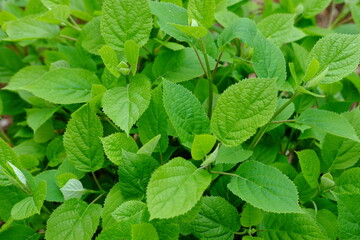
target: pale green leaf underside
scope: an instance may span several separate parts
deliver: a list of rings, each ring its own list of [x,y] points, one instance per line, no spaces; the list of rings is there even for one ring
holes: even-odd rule
[[[59,69],[52,70],[43,75],[36,81],[35,81],[23,89],[30,91],[36,96],[44,99],[50,102],[58,104],[66,104],[81,103],[90,100],[91,96],[91,92],[92,84],[98,84],[99,80],[95,74],[87,70],[82,69],[66,68],[57,68]]]
[[[319,72],[323,72],[326,68],[328,70],[325,76],[320,83],[327,84],[339,81],[354,71],[357,67],[359,63],[360,57],[360,35],[333,34],[325,37],[319,40],[315,45],[309,54],[307,60],[308,64],[314,58],[318,60],[320,64]]]
[[[85,193],[85,189],[84,189],[82,184],[79,180],[75,179],[71,179],[59,190],[62,192],[65,201],[72,198],[76,198],[81,199],[82,195]]]
[[[294,183],[289,178],[274,167],[254,161],[249,161],[240,165],[236,172],[239,177],[233,177],[228,185],[228,187],[233,193],[252,205],[256,207],[270,212],[285,213],[302,212],[298,204],[298,193]]]
[[[99,119],[92,108],[87,104],[82,107],[78,110],[72,114],[72,117],[68,123],[64,137],[64,146],[67,154],[67,158],[78,170],[88,172],[93,172],[101,168],[104,161],[104,156],[101,143],[100,138],[103,134],[103,128],[101,123]]]
[[[151,86],[149,81],[144,77],[132,77],[130,84],[126,87],[119,87],[107,90],[103,97],[102,102],[104,111],[114,123],[118,126],[128,134],[129,134],[131,128],[140,117],[144,113],[148,106],[150,102],[151,96]]]
[[[236,146],[247,140],[255,133],[257,128],[267,123],[270,119],[275,110],[276,104],[276,98],[275,79],[246,79],[229,87],[219,98],[215,107],[211,121],[211,129],[215,136],[226,145],[232,146]]]
[[[198,169],[190,162],[182,158],[175,158],[166,164],[158,168],[153,174],[147,188],[147,199],[149,212],[152,219],[157,218],[171,218],[188,212],[198,202],[206,188],[208,187],[211,181],[211,176],[203,169]]]
[[[89,205],[81,200],[75,198],[64,202],[61,206],[56,209],[53,212],[47,222],[47,230],[44,237],[48,240],[91,240],[93,235],[97,228],[101,214],[101,206],[97,204],[93,204]]]
[[[115,49],[119,51],[123,50],[125,42],[128,40],[132,40],[142,47],[145,44],[149,38],[153,23],[148,2],[145,0],[139,0],[135,1],[131,0],[106,0],[103,5],[101,22],[100,26],[102,35],[106,43]]]

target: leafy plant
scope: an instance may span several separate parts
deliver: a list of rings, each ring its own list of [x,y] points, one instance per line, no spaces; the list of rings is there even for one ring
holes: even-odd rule
[[[301,0],[261,1],[239,0],[100,0],[96,1],[74,0],[3,0],[0,4],[0,111],[1,115],[0,164],[0,239],[103,240],[247,239],[284,240],[360,239],[360,107],[360,81],[358,65],[360,58],[360,3],[356,0]]]

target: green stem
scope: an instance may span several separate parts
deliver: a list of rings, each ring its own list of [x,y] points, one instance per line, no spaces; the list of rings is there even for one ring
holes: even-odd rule
[[[13,146],[12,142],[11,141],[11,140],[4,131],[2,127],[0,127],[0,137],[4,139],[4,141],[5,141],[11,146]]]
[[[73,38],[69,36],[61,34],[60,37],[73,41],[77,41],[77,39],[75,38]]]
[[[223,172],[215,171],[211,171],[211,173],[216,174],[226,175],[231,176],[240,177],[238,175],[231,173]]]
[[[51,215],[51,211],[44,205],[42,206],[42,210],[48,214],[49,215]]]
[[[81,31],[82,30],[73,18],[72,16],[69,17],[71,24],[72,22],[72,24],[74,28],[75,29],[79,31]]]
[[[96,184],[100,191],[105,192],[102,188],[94,172],[91,172],[94,180]]]
[[[5,231],[9,228],[10,228],[12,223],[13,223],[14,219],[12,219],[11,217],[7,220],[9,221],[6,221],[4,225],[3,224],[0,230],[0,234],[1,233]]]
[[[205,76],[207,75],[205,67],[197,50],[195,46],[193,46],[193,48],[195,52],[201,66],[204,72]]]
[[[102,194],[101,194],[93,200],[90,204],[90,205],[94,203],[100,199],[104,194],[103,192]]]
[[[295,122],[295,119],[288,119],[290,120],[287,120],[273,121],[268,124],[270,124],[285,123],[290,122]]]

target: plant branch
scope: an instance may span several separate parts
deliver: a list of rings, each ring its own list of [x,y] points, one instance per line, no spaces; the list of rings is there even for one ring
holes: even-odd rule
[[[66,35],[61,34],[60,37],[73,41],[77,41],[77,39]]]
[[[231,173],[216,171],[211,171],[211,173],[216,174],[227,175],[231,176],[240,177],[238,175]]]
[[[101,186],[94,172],[91,172],[94,180],[96,184],[100,191],[105,192]]]

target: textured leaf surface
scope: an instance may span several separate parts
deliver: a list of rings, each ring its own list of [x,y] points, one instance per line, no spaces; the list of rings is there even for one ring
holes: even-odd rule
[[[215,11],[215,0],[190,0],[188,4],[188,10],[189,18],[195,20],[200,24],[207,28],[211,27],[213,23]]]
[[[10,146],[1,138],[0,139],[0,165],[5,168],[6,168],[6,163],[9,162],[18,167],[22,166],[20,164],[20,162],[18,156]]]
[[[252,46],[257,32],[257,27],[254,21],[247,18],[240,18],[233,22],[227,27],[222,31],[217,41],[218,46],[221,47],[228,43],[232,41],[233,39],[238,38],[249,45]]]
[[[231,147],[221,146],[219,150],[218,154],[216,158],[216,164],[219,164],[223,163],[228,164],[234,164],[245,161],[246,160],[251,156],[253,152],[249,150],[245,150],[240,146],[235,147]]]
[[[37,80],[38,79],[47,72],[47,68],[45,66],[33,65],[32,66],[28,66],[23,68],[14,75],[12,77],[10,80],[9,84],[5,87],[5,89],[14,90],[18,90],[22,89],[25,85],[29,84]]]
[[[189,48],[185,48],[185,49],[178,51],[165,52],[156,57],[152,70],[154,75],[158,79],[162,77],[169,80],[173,82],[180,82],[189,80],[200,76],[204,74],[203,70],[195,53],[193,49]],[[210,69],[213,70],[215,66],[215,61],[210,57],[209,61]],[[202,62],[204,62],[203,56],[201,56]]]
[[[140,201],[131,200],[123,203],[111,213],[114,219],[118,222],[126,222],[131,224],[135,224],[149,221],[150,216],[148,211],[147,208],[146,203],[144,203]]]
[[[114,164],[119,165],[122,159],[122,153],[123,149],[128,152],[136,152],[138,151],[138,147],[136,143],[132,137],[128,136],[124,133],[115,133],[113,134],[101,139],[104,150],[106,155]]]
[[[314,57],[318,60],[320,64],[319,72],[323,72],[327,68],[328,70],[325,76],[321,81],[321,83],[327,84],[339,81],[354,71],[357,67],[359,63],[360,57],[360,35],[333,34],[325,37],[319,40],[312,49],[308,56],[307,60],[308,64]]]
[[[100,138],[103,134],[103,130],[102,125],[99,119],[92,108],[87,104],[82,107],[78,110],[72,114],[72,117],[68,123],[64,137],[64,145],[67,155],[67,159],[79,170],[87,172],[93,172],[101,168],[104,161],[104,155],[102,149]]]
[[[198,169],[191,163],[182,158],[175,158],[166,164],[158,168],[153,174],[148,185],[147,192],[147,198],[148,206],[151,218],[171,218],[188,212],[198,202],[206,188],[207,188],[211,181],[211,177],[204,169]]]
[[[263,219],[263,214],[261,210],[252,206],[252,205],[249,204],[247,203],[243,206],[243,210],[241,213],[240,222],[242,226],[247,227],[255,226],[261,223]]]
[[[298,29],[294,27],[294,22],[295,14],[286,14],[280,13],[278,14],[273,14],[265,18],[259,22],[257,26],[262,33],[265,37],[271,39],[276,45],[280,46],[285,43],[295,41],[305,36],[303,32]]]
[[[103,5],[101,23],[100,25],[101,29],[101,33],[106,43],[115,49],[119,51],[123,50],[126,40],[134,40],[138,45],[143,46],[148,40],[153,24],[149,6],[147,0],[139,0],[135,1],[129,0],[106,0]]]
[[[205,197],[201,199],[201,208],[199,213],[195,219],[191,223],[192,233],[200,239],[223,240],[230,240],[234,239],[234,234],[240,227],[239,215],[235,207],[233,206],[224,199],[219,197]]]
[[[75,198],[69,200],[65,202],[53,212],[47,222],[47,230],[44,237],[48,240],[76,240],[80,239],[87,240],[91,240],[98,226],[101,213],[101,206],[97,204],[93,204],[89,205],[81,200]]]
[[[194,138],[194,135],[199,134],[209,133],[210,129],[209,125],[209,120],[205,112],[197,98],[187,89],[179,85],[173,83],[169,81],[165,80],[163,83],[163,90],[164,106],[170,121],[174,127],[183,145],[190,149]]]
[[[360,238],[360,209],[359,205],[360,201],[360,194],[339,194],[338,197],[338,210],[339,232],[339,239],[343,239],[345,240],[350,239],[354,240]]]
[[[341,194],[360,194],[360,167],[355,167],[357,168],[352,168],[347,170],[340,175],[341,176],[337,178],[336,183],[337,191]]]
[[[100,21],[101,17],[98,17],[94,18],[86,24],[84,26],[81,32],[81,43],[82,47],[91,53],[94,54],[99,55],[98,51],[105,43],[102,37],[100,30]]]
[[[149,81],[144,77],[137,77],[131,79],[130,85],[126,87],[119,87],[107,90],[103,97],[102,103],[104,112],[108,115],[111,120],[123,130],[128,134],[129,134],[131,128],[140,117],[144,113],[148,106],[150,102],[151,96],[151,86]]]
[[[34,178],[38,185],[42,180],[45,180],[47,184],[46,183],[47,188],[46,191],[46,195],[45,199],[46,201],[57,202],[63,202],[64,200],[63,196],[57,184],[56,179],[57,170],[46,170],[48,171],[43,171],[43,172],[39,174]]]
[[[211,121],[211,129],[215,136],[226,145],[233,146],[237,146],[249,138],[255,133],[257,128],[260,127],[269,121],[276,107],[276,100],[275,79],[246,79],[229,87],[219,98],[215,107]]]
[[[118,173],[119,177],[119,182],[121,189],[122,195],[126,198],[131,199],[144,198],[146,193],[146,188],[152,173],[160,165],[157,161],[150,156],[141,154],[137,154],[123,151],[123,158],[119,165]]]
[[[91,90],[92,84],[98,84],[99,81],[95,74],[89,71],[83,69],[65,68],[57,68],[59,69],[52,70],[43,75],[36,81],[26,87],[26,89],[33,93],[36,96],[44,99],[50,102],[60,104],[66,104],[81,103],[90,100],[91,96]]]
[[[331,134],[358,142],[360,142],[359,138],[353,127],[346,118],[336,113],[324,110],[310,108],[303,112],[300,116],[295,122],[308,125],[321,130],[327,133]]]
[[[263,236],[265,240],[279,239],[290,240],[324,240],[329,238],[325,237],[316,223],[309,215],[305,214],[281,214],[267,213],[263,221],[263,227],[268,230],[264,232],[264,236]]]
[[[148,239],[159,240],[159,237],[157,232],[153,225],[150,223],[138,223],[140,224],[135,224],[131,226],[131,232],[132,240],[146,240]]]
[[[103,45],[98,51],[107,69],[116,77],[120,77],[120,73],[117,68],[118,63],[118,59],[116,53],[113,49],[113,48],[108,45]]]
[[[160,141],[159,139],[159,144],[156,148],[157,151],[164,152],[168,145],[168,136],[167,129],[168,121],[163,102],[162,90],[160,86],[152,91],[152,95],[150,103],[148,108],[140,118],[137,124],[141,142],[145,143],[149,141],[154,137],[160,134],[161,136]]]
[[[320,175],[320,161],[315,151],[311,149],[307,149],[297,152],[296,151],[297,157],[298,156],[301,168],[303,174],[305,179],[312,188],[316,188],[318,184],[318,179]]]
[[[279,48],[274,44],[270,41],[265,38],[261,33],[258,33],[254,40],[254,47],[253,64],[257,77],[262,78],[271,78],[276,79],[276,84],[279,89],[282,89],[285,83],[286,79],[286,64],[284,56]]]
[[[327,7],[331,2],[331,0],[319,0],[315,1],[311,0],[304,0],[304,17],[309,18],[314,16],[318,14],[327,8]]]
[[[298,194],[294,183],[278,170],[276,168],[254,161],[247,161],[249,162],[242,163],[235,173],[239,176],[237,177],[233,177],[227,187],[235,194],[252,205],[265,211],[282,213],[301,212],[301,210],[298,204]]]
[[[54,113],[59,109],[57,108],[45,108],[39,109],[37,108],[27,109],[27,121],[28,125],[32,128],[35,133],[45,122],[51,118]]]
[[[113,211],[119,207],[125,200],[124,196],[121,193],[121,188],[119,182],[112,187],[105,200],[104,205],[102,217],[102,225],[103,229],[111,229],[111,226],[115,225],[116,222],[112,215]]]
[[[216,143],[216,139],[214,136],[206,134],[202,134],[200,135],[195,135],[194,140],[192,144],[191,151],[191,155],[194,160],[200,160],[204,158],[211,150],[215,144]]]
[[[151,156],[155,149],[158,144],[161,137],[160,133],[159,135],[158,135],[151,139],[146,143],[138,150],[137,154],[142,154],[146,155]]]
[[[85,191],[82,184],[79,180],[75,179],[71,179],[60,189],[64,197],[64,199],[65,201],[72,198],[76,198],[81,199],[81,198]]]

